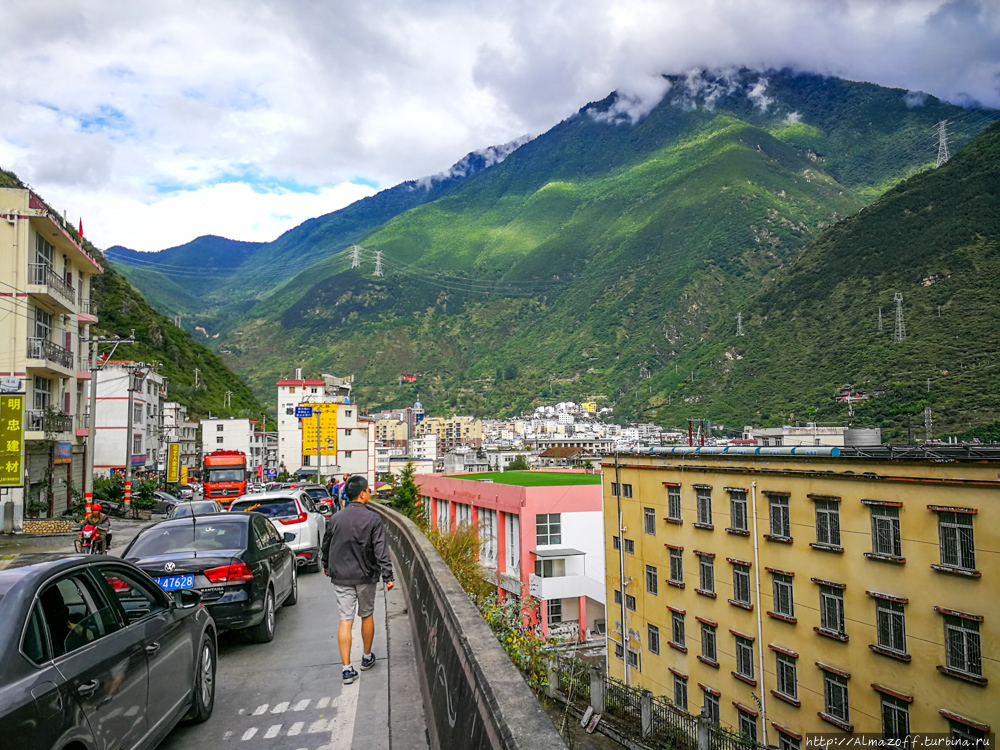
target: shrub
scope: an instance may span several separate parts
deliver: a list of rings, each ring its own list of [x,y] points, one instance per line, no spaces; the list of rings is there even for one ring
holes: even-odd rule
[[[117,474],[112,477],[95,477],[93,485],[93,499],[103,502],[123,503],[124,499],[124,479],[121,475]]]

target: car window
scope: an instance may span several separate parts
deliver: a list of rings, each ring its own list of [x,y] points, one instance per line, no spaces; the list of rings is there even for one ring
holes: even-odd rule
[[[129,623],[135,622],[148,615],[167,609],[161,598],[148,586],[129,572],[115,567],[100,566],[99,573],[111,588],[118,602],[124,611]]]
[[[268,533],[271,539],[273,544],[282,544],[284,540],[283,539],[283,535],[279,533],[271,521],[265,521],[267,527]]]
[[[115,631],[119,626],[113,609],[101,599],[100,595],[83,576],[73,574],[46,587],[39,597],[52,642],[53,656],[58,657],[82,647]]]
[[[153,527],[139,535],[127,552],[127,559],[131,559],[180,552],[203,552],[221,550],[243,550],[246,544],[246,523],[238,520],[229,521],[225,519],[206,524],[207,518],[200,523],[184,523],[159,528]]]
[[[300,501],[307,512],[318,512],[313,501],[313,497],[309,491],[300,496]],[[322,498],[326,496],[325,491],[321,491]]]
[[[41,664],[48,661],[52,658],[49,640],[41,605],[37,602],[31,611],[25,632],[22,649],[24,654],[34,663]]]
[[[269,517],[284,517],[295,516],[300,513],[293,497],[274,497],[272,498],[254,498],[240,499],[233,502],[230,507],[230,512],[248,512],[253,511],[261,513]]]
[[[255,538],[259,549],[266,549],[276,542],[270,533],[273,528],[267,520],[260,516],[253,516],[252,522]]]

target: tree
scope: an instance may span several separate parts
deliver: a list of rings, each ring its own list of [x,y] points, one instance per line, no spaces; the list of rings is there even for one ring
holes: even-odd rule
[[[414,480],[414,467],[412,462],[408,462],[406,466],[399,474],[399,480],[390,502],[390,507],[419,523],[423,520],[424,512],[420,498],[420,492]]]
[[[506,470],[509,471],[525,471],[530,469],[527,459],[524,455],[519,455],[507,465]]]

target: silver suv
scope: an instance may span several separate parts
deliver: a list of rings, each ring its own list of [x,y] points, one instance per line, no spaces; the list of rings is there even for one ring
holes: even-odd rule
[[[320,568],[320,547],[325,529],[325,517],[317,508],[307,493],[297,489],[286,489],[240,496],[229,505],[229,512],[258,512],[267,516],[281,534],[291,533],[295,536],[286,542],[295,555],[297,566],[304,567],[310,572],[318,572]]]

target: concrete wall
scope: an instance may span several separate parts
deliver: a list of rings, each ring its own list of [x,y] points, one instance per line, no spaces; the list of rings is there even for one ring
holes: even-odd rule
[[[415,636],[415,644],[432,748],[480,748],[550,750],[566,748],[552,722],[483,619],[438,553],[414,524],[403,516],[373,503],[372,508],[383,516],[390,545],[397,562],[397,574],[404,588]]]

